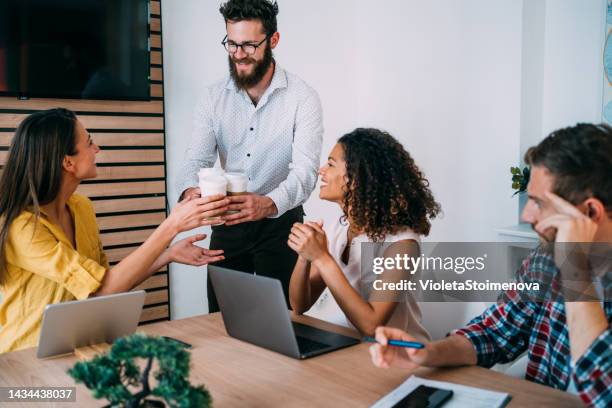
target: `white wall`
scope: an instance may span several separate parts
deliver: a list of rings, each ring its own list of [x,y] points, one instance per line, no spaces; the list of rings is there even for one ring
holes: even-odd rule
[[[523,14],[522,87],[520,147],[518,161],[522,162],[524,152],[554,130],[581,122],[600,122],[602,106],[603,55],[606,0],[531,0],[524,2]],[[523,195],[517,216],[518,218],[527,199]]]
[[[523,2],[516,0],[384,0],[376,2],[361,0],[310,0],[306,2],[280,0],[279,29],[282,38],[275,54],[278,62],[307,81],[319,92],[323,104],[325,130],[323,160],[339,136],[359,126],[379,127],[387,130],[402,142],[425,172],[444,211],[444,217],[434,222],[430,239],[440,241],[483,241],[496,239],[495,228],[516,223],[518,208],[509,185],[509,166],[516,164],[520,155],[523,64]],[[174,202],[178,194],[174,184],[190,134],[192,110],[200,89],[227,73],[226,54],[220,43],[226,31],[216,2],[189,0],[163,2],[164,67],[169,197]],[[550,0],[563,9],[541,9],[547,20],[545,46],[558,51],[546,56],[546,66],[531,68],[544,73],[546,80],[541,86],[544,117],[537,119],[549,127],[566,117],[587,117],[596,110],[591,80],[580,77],[577,83],[567,84],[568,76],[590,74],[596,61],[584,56],[594,37],[588,34],[592,19],[597,17],[597,7],[581,10],[576,21],[565,22],[584,0]],[[171,276],[173,319],[206,312],[204,269],[173,265]],[[307,217],[328,219],[336,214],[334,206],[319,201],[316,192],[306,204]],[[587,70],[578,62],[558,72],[554,63],[572,59],[574,51],[586,60]],[[549,107],[558,98],[573,101]],[[574,40],[572,29],[587,33]],[[556,36],[571,37],[572,42],[559,41]],[[582,113],[572,116],[572,106]],[[601,84],[600,76],[593,82]]]
[[[518,149],[517,141],[520,99],[521,2],[449,1],[432,2],[415,1],[353,2],[352,16],[341,18],[330,9],[321,23],[322,45],[311,42],[307,52],[297,53],[288,46],[277,54],[288,62],[284,64],[304,76],[309,75],[318,48],[324,48],[323,61],[314,67],[310,79],[321,93],[326,117],[326,147],[327,152],[339,136],[357,126],[371,126],[385,128],[403,142],[429,177],[434,193],[443,206],[444,218],[435,222],[430,239],[435,240],[488,240],[494,238],[492,226],[511,222],[515,200],[510,199],[506,180],[507,164],[514,162],[511,152]],[[285,39],[306,45],[310,37],[302,25],[286,25]],[[317,19],[316,7],[305,11],[295,7],[287,11],[286,19]],[[489,211],[478,191],[484,191],[500,205],[500,211]],[[313,215],[325,208],[316,200],[311,200],[307,207]],[[334,52],[331,41],[341,45],[340,52]],[[335,2],[339,10],[349,2]]]
[[[600,122],[602,107],[603,52],[606,9],[607,0],[532,0],[525,2],[524,15],[523,60],[523,96],[521,122],[523,126],[521,133],[521,152],[538,142],[554,130],[581,122]]]
[[[546,5],[545,36],[545,49],[542,130],[544,136],[554,130],[581,122],[601,122],[602,97],[603,56],[606,0],[548,0]]]

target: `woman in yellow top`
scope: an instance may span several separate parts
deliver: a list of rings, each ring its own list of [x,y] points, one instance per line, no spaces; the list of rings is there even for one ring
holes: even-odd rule
[[[32,114],[21,123],[15,134],[0,182],[0,286],[3,297],[0,307],[0,353],[37,346],[44,308],[48,304],[128,291],[149,277],[152,273],[171,261],[199,265],[223,259],[222,251],[210,251],[194,245],[203,235],[194,236],[167,247],[178,233],[215,222],[209,219],[227,211],[228,202],[217,197],[191,199],[181,202],[141,246],[111,269],[103,252],[93,206],[88,198],[74,194],[81,180],[97,177],[95,158],[99,150],[84,127],[72,112],[64,109],[54,109]]]

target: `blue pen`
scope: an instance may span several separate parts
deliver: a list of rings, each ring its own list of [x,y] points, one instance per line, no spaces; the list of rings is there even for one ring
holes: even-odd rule
[[[417,342],[398,340],[393,339],[389,339],[387,344],[398,347],[403,347],[419,349],[423,349],[425,346],[423,343]],[[376,339],[372,337],[366,336],[365,338],[364,336],[364,341],[374,343],[379,343]]]

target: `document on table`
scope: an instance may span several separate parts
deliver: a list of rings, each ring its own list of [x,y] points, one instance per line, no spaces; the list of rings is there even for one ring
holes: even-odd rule
[[[504,407],[509,402],[511,398],[509,394],[451,383],[424,379],[416,376],[411,376],[403,383],[388,394],[376,402],[371,408],[386,408],[391,407],[400,401],[407,395],[419,386],[422,385],[453,391],[453,395],[451,399],[442,406],[445,408],[461,408],[465,407],[476,408]]]

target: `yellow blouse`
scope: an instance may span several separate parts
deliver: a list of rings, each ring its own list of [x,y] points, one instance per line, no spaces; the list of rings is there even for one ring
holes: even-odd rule
[[[42,211],[35,228],[34,215],[26,210],[16,218],[10,227],[6,247],[7,269],[5,273],[4,285],[0,288],[2,293],[2,300],[0,304],[0,353],[37,346],[45,305],[78,299],[85,299],[98,289],[109,266],[99,238],[99,232],[92,203],[88,198],[74,194],[67,203],[74,222],[76,249],[59,226],[49,220]]]

